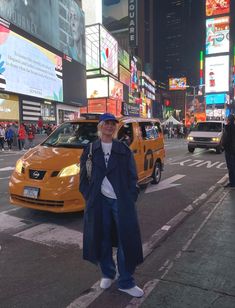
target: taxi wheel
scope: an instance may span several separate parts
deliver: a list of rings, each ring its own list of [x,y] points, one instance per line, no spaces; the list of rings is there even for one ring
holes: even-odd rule
[[[161,178],[161,166],[159,162],[156,162],[155,165],[154,170],[152,176],[153,179],[151,183],[154,184],[158,184],[160,182]]]

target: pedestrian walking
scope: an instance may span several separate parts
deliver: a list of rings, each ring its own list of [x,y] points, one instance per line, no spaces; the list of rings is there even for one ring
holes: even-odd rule
[[[28,128],[28,133],[27,131],[28,138],[29,148],[32,148],[34,146],[34,142],[35,134],[34,129],[32,124],[30,124]]]
[[[5,136],[5,130],[2,124],[0,124],[0,146],[2,151],[4,151]]]
[[[8,146],[8,147],[9,152],[12,148],[13,140],[14,136],[14,132],[10,125],[8,123],[5,135],[5,138],[7,142]]]
[[[116,269],[113,257],[112,248],[116,246],[117,250],[118,286],[119,290],[135,297],[141,297],[145,293],[136,284],[133,277],[136,266],[143,262],[143,256],[140,232],[135,204],[138,196],[137,179],[137,175],[135,163],[131,150],[122,142],[114,139],[117,129],[117,120],[112,114],[106,113],[100,116],[98,127],[98,131],[99,139],[90,145],[85,149],[81,158],[80,165],[81,170],[80,177],[80,190],[86,202],[84,217],[83,255],[84,259],[100,266],[102,274],[102,278],[99,286],[104,289],[109,289],[116,274]],[[91,160],[87,159],[92,155]],[[92,160],[92,167],[89,165]]]
[[[225,152],[225,156],[229,177],[229,183],[225,186],[228,187],[235,187],[235,119],[234,115],[230,114],[228,117],[227,121],[227,125],[225,125],[225,127],[222,139],[222,145],[224,148]]]
[[[24,124],[20,124],[20,127],[18,131],[18,142],[19,150],[25,150],[24,145],[25,147],[26,132]]]
[[[39,134],[42,134],[43,132],[43,121],[42,116],[40,116],[37,123]]]

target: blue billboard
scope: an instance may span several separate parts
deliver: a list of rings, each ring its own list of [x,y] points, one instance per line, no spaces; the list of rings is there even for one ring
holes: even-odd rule
[[[226,95],[227,97],[226,93],[222,93],[218,94],[207,94],[206,97],[206,105],[215,104],[225,104],[226,100]]]

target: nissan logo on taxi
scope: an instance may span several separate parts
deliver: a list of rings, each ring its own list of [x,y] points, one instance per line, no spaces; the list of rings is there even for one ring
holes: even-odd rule
[[[33,174],[33,178],[37,179],[37,177],[38,179],[40,175],[38,171],[34,171]]]
[[[132,47],[136,47],[138,42],[137,41],[137,0],[129,0],[128,3],[128,7],[129,25],[129,45]]]

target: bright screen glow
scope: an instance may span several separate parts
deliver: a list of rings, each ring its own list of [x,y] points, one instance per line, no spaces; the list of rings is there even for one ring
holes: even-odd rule
[[[182,78],[170,78],[169,81],[169,90],[185,90],[186,88],[186,83],[187,85],[186,78],[184,77]]]
[[[206,103],[207,105],[214,104],[225,104],[226,100],[226,93],[222,93],[220,94],[212,94],[206,95]]]
[[[131,76],[130,72],[121,66],[119,66],[119,78],[121,82],[125,84],[129,87],[130,87],[131,77]]]
[[[97,98],[108,97],[108,77],[101,77],[97,78],[87,79],[87,97],[88,99],[93,98]]]
[[[109,80],[109,97],[114,99],[123,100],[123,84],[114,79],[110,77]]]
[[[224,52],[229,52],[229,18],[227,15],[226,17],[222,17],[210,19],[206,20],[206,54],[212,54]]]
[[[2,80],[0,88],[2,90],[28,95],[61,102],[63,101],[62,70],[62,58],[40,46],[26,39],[12,31],[0,25],[0,47],[1,69],[1,80]]]
[[[219,56],[215,57],[212,57],[206,58],[205,63],[205,85],[206,83],[205,89],[206,93],[217,92],[225,92],[229,90],[229,56]]]
[[[223,14],[226,14],[230,12],[230,0],[206,0],[206,16],[211,16]]]

